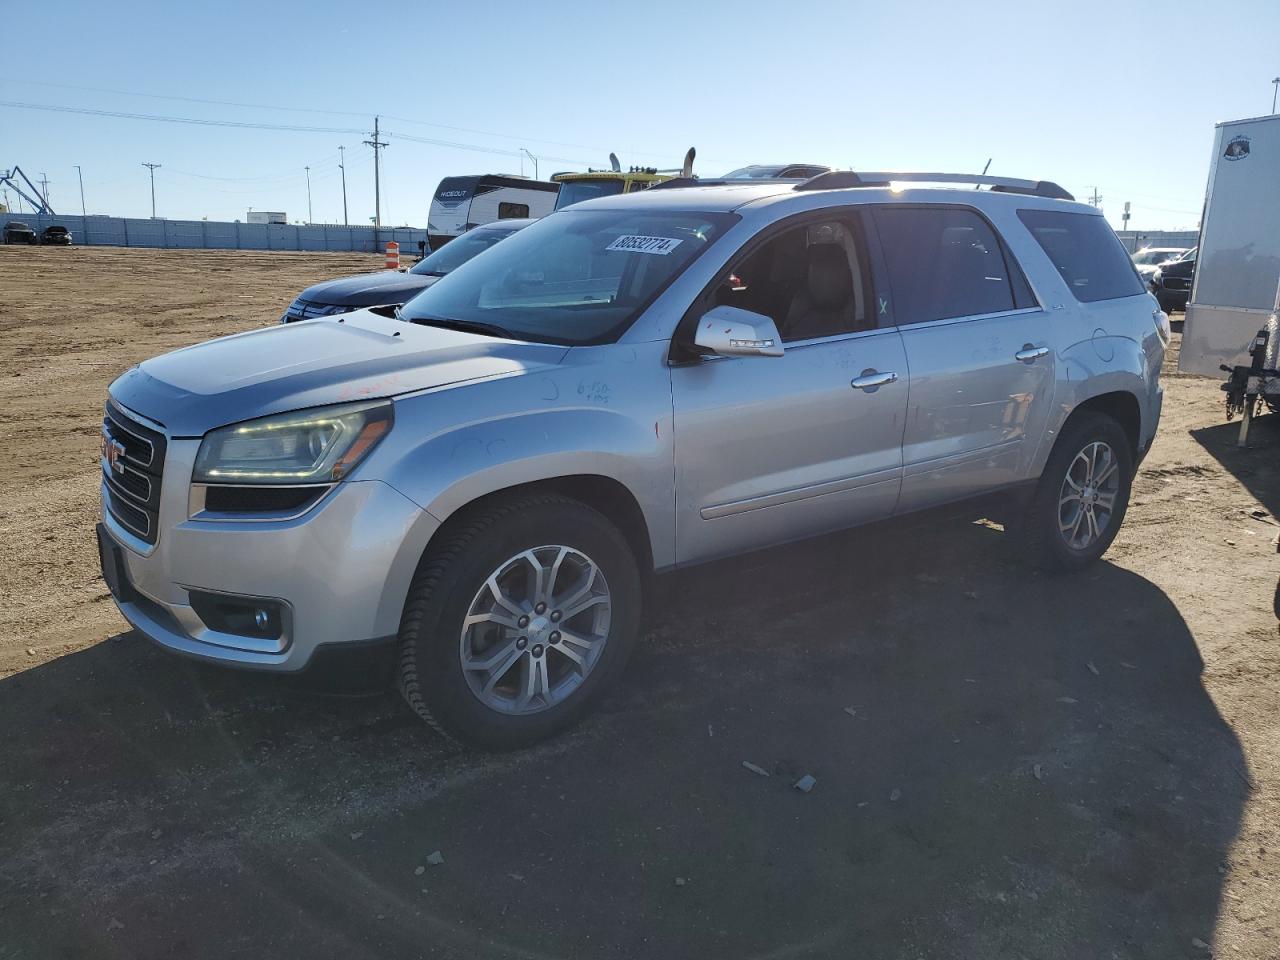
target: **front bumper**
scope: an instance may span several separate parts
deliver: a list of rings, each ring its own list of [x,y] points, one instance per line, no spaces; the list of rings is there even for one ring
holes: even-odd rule
[[[187,489],[199,440],[170,439],[161,490],[157,543],[150,546],[132,534],[104,508],[102,524],[119,549],[119,572],[125,587],[113,595],[122,614],[137,630],[172,651],[210,661],[268,671],[292,672],[306,668],[320,648],[332,645],[358,646],[396,635],[412,575],[439,521],[390,486],[378,480],[342,482],[307,512],[292,520],[189,520]],[[278,638],[244,636],[211,630],[191,606],[191,591],[278,601],[288,610],[287,627]]]

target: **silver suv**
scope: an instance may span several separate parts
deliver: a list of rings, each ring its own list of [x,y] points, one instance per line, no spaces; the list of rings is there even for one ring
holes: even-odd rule
[[[407,703],[437,729],[469,743],[498,749],[534,741],[574,721],[621,671],[635,640],[649,574],[991,493],[1008,494],[1008,519],[1039,563],[1075,569],[1100,557],[1125,516],[1133,472],[1157,431],[1167,323],[1104,218],[1051,183],[980,177],[832,172],[805,181],[662,189],[582,203],[538,222],[470,261],[395,312],[377,309],[222,338],[146,361],[111,384],[103,432],[101,553],[105,577],[125,618],[165,648],[205,660],[268,671],[298,671],[328,657],[389,655]]]

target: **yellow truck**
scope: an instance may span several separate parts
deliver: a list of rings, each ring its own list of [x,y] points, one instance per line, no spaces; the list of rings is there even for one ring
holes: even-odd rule
[[[647,189],[652,185],[678,177],[691,177],[693,163],[696,153],[695,148],[690,148],[680,169],[662,170],[650,167],[632,167],[624,172],[615,154],[610,154],[611,170],[589,170],[581,173],[565,172],[553,174],[550,180],[561,185],[555,206],[556,211],[587,199],[605,196],[632,193]]]

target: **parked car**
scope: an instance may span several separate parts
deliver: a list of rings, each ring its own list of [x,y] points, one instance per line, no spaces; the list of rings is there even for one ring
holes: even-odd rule
[[[1156,297],[1161,309],[1167,313],[1185,311],[1193,282],[1196,262],[1196,250],[1192,249],[1179,260],[1159,265],[1148,280],[1148,287]]]
[[[830,171],[831,167],[815,164],[795,163],[791,164],[754,164],[733,170],[723,176],[723,180],[758,179],[807,179]]]
[[[36,234],[28,224],[18,221],[11,221],[6,223],[3,229],[3,243],[8,244],[34,244],[38,242]]]
[[[405,272],[386,270],[323,282],[307,288],[291,303],[279,320],[282,324],[348,312],[365,307],[401,305],[454,269],[503,239],[532,223],[533,219],[507,219],[475,227],[455,240],[429,254]]]
[[[1188,252],[1188,248],[1161,248],[1147,247],[1135,252],[1132,257],[1135,267],[1144,283],[1148,283],[1159,265],[1179,259]]]
[[[72,245],[72,236],[69,230],[65,226],[57,225],[52,225],[44,229],[40,235],[39,242],[43,245]]]
[[[413,298],[395,318],[376,310],[239,334],[150,359],[111,383],[103,428],[100,545],[104,578],[126,619],[164,648],[207,661],[285,673],[342,657],[387,656],[407,703],[430,725],[469,744],[504,749],[542,738],[577,720],[620,674],[635,643],[651,574],[972,498],[997,499],[999,514],[1039,565],[1078,570],[1106,552],[1124,518],[1134,471],[1156,436],[1168,325],[1101,213],[1049,183],[980,177],[992,190],[911,186],[949,176],[893,174],[894,184],[841,171],[807,181],[666,190],[591,200],[534,223]]]

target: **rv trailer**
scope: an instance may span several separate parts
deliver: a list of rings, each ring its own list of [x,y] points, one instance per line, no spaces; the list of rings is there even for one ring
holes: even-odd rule
[[[427,226],[430,249],[435,250],[473,227],[503,219],[539,218],[553,212],[559,188],[559,184],[504,174],[446,177],[441,181],[431,203]]]

